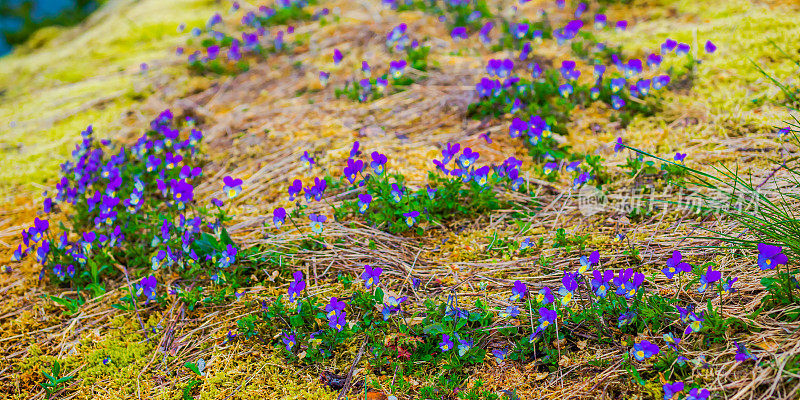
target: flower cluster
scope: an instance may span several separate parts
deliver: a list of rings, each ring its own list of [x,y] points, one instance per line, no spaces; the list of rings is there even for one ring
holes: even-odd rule
[[[193,129],[192,120],[186,120],[184,132],[174,126],[173,116],[168,109],[151,122],[150,131],[140,137],[132,146],[115,148],[109,141],[97,141],[91,126],[82,132],[82,139],[73,152],[73,160],[61,164],[62,176],[57,185],[55,195],[44,199],[43,215],[66,227],[59,232],[48,219],[35,218],[33,226],[22,231],[22,242],[15,251],[14,260],[20,260],[32,252],[42,267],[42,279],[48,272],[59,282],[70,282],[76,286],[89,288],[97,295],[104,291],[102,278],[115,276],[120,270],[111,266],[120,264],[137,273],[165,269],[196,275],[202,265],[209,275],[228,270],[236,261],[237,249],[222,230],[222,213],[214,218],[198,205],[193,190],[203,175],[199,165],[198,148],[203,136],[199,130]],[[148,301],[156,299],[157,278],[151,275],[137,284],[137,293],[146,297]],[[225,191],[232,197],[241,190],[241,180],[225,177]]]

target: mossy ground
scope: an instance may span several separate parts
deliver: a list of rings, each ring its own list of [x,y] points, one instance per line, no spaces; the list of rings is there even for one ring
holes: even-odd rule
[[[0,156],[7,167],[0,171],[0,187],[8,194],[0,218],[0,254],[8,260],[20,230],[33,218],[39,199],[32,194],[50,187],[81,130],[92,123],[98,133],[124,141],[141,130],[157,110],[166,107],[202,115],[202,127],[211,139],[206,149],[213,170],[246,178],[245,191],[237,203],[234,238],[249,244],[262,244],[266,229],[252,223],[282,203],[289,177],[304,175],[296,160],[305,150],[318,155],[320,165],[341,162],[355,139],[365,148],[389,155],[388,169],[404,172],[413,185],[422,182],[439,143],[452,140],[480,149],[483,161],[499,162],[516,146],[506,137],[507,119],[487,128],[466,119],[459,109],[488,57],[496,57],[471,41],[455,45],[439,41],[431,60],[442,69],[429,73],[429,80],[403,93],[365,105],[334,99],[329,90],[321,91],[314,72],[321,68],[343,76],[364,58],[372,64],[389,61],[380,38],[395,23],[407,22],[413,35],[445,39],[449,34],[427,14],[383,12],[376,2],[331,1],[324,4],[341,9],[341,23],[324,26],[308,23],[309,47],[296,54],[276,56],[237,77],[188,77],[183,60],[172,53],[186,38],[175,31],[178,23],[202,27],[210,14],[228,7],[213,1],[185,0],[176,1],[145,0],[112,2],[79,27],[63,30],[48,28],[11,56],[0,59]],[[180,399],[189,376],[182,364],[202,356],[210,363],[206,375],[194,392],[202,399],[234,398],[333,399],[337,395],[318,380],[322,370],[346,371],[358,348],[350,348],[323,366],[288,365],[269,344],[240,340],[223,343],[227,332],[236,328],[235,318],[249,312],[258,301],[284,291],[287,286],[253,288],[244,298],[229,306],[187,311],[176,301],[168,308],[147,307],[138,314],[110,308],[125,292],[119,289],[83,306],[77,316],[62,316],[61,309],[38,295],[58,293],[38,282],[37,266],[17,263],[10,274],[3,274],[1,295],[10,297],[0,307],[1,344],[7,355],[0,364],[0,390],[15,399],[42,398],[40,371],[58,358],[76,379],[69,387],[69,398],[129,398]],[[609,143],[622,134],[631,145],[669,157],[676,151],[689,152],[692,167],[741,161],[758,173],[780,152],[773,132],[789,114],[778,103],[782,95],[749,64],[751,59],[782,79],[797,76],[796,66],[770,45],[771,40],[795,56],[800,29],[800,7],[792,2],[658,0],[611,7],[608,17],[635,14],[635,22],[626,33],[614,35],[632,55],[654,49],[668,36],[697,46],[710,38],[720,48],[713,57],[704,57],[691,91],[674,92],[666,99],[664,112],[649,118],[638,117],[624,130],[611,127],[595,134],[590,124],[605,121],[601,110],[581,110],[573,121],[567,141],[578,151],[603,154],[612,165],[624,162]],[[417,239],[419,247],[432,248],[448,238],[438,251],[421,257],[437,285],[447,286],[477,275],[495,284],[511,277],[556,281],[573,251],[542,248],[525,258],[484,251],[495,236],[512,237],[520,233],[513,227],[492,228],[498,213]],[[610,254],[623,254],[610,238],[621,225],[629,229],[628,241],[647,247],[642,255],[651,263],[690,231],[675,213],[637,223],[619,214],[588,221],[562,220],[570,234],[588,235],[587,243]],[[557,381],[528,365],[497,366],[491,362],[472,371],[492,391],[516,386],[521,394],[592,396],[593,381]],[[637,390],[641,398],[660,397],[660,386],[653,382],[638,390],[620,371],[586,367],[587,360],[607,360],[620,350],[586,347],[562,361],[563,369],[581,365],[586,377],[596,374],[621,390]],[[552,220],[558,209],[529,220],[528,236],[552,239]],[[753,345],[775,350],[777,341],[793,337],[760,318],[774,338],[756,338]],[[729,272],[750,268],[731,258],[697,251],[695,260],[717,259]],[[758,276],[742,275],[740,281],[751,294],[748,312],[757,300]],[[387,392],[393,376],[369,376],[365,378]],[[346,61],[334,68],[330,55],[334,46],[346,51]],[[415,386],[438,372],[420,372],[406,380]],[[530,1],[521,10],[532,15],[544,2]],[[203,197],[220,195],[218,186],[201,188]],[[491,146],[477,136],[487,130],[495,132]],[[326,293],[342,290],[327,280]],[[142,61],[151,65],[148,73],[138,71]],[[183,97],[203,106],[185,105]],[[478,291],[471,281],[468,290]]]

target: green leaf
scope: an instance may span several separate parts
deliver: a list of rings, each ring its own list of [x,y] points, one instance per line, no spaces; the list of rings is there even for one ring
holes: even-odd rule
[[[434,335],[442,334],[444,331],[444,327],[440,324],[433,324],[425,327],[423,330],[424,333]]]
[[[382,303],[384,300],[384,293],[382,289],[381,288],[377,288],[375,292],[375,298],[377,302]]]
[[[201,374],[198,368],[195,363],[190,362],[186,362],[184,365],[184,366],[199,376],[201,376]]]

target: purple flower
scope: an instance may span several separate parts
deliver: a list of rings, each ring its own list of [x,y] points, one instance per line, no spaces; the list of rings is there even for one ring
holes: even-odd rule
[[[711,54],[712,54],[716,51],[717,47],[714,43],[709,40],[705,44],[705,49],[706,53]]]
[[[233,198],[237,196],[242,190],[241,186],[243,181],[240,179],[235,179],[230,176],[225,176],[223,179],[224,186],[223,191],[227,194],[229,198]]]
[[[549,326],[554,324],[557,318],[557,312],[549,309],[545,307],[541,307],[539,310],[540,317],[538,320],[539,324],[531,337],[535,337],[548,328]]]
[[[329,326],[330,328],[340,332],[343,330],[346,324],[346,313],[342,312],[340,313],[336,313],[329,317]]]
[[[314,159],[309,155],[307,151],[306,150],[300,160],[304,162],[306,167],[310,169],[312,168],[312,167],[315,163]]]
[[[306,283],[304,279],[302,271],[296,271],[293,275],[293,281],[289,285],[288,293],[290,302],[294,302],[296,297],[300,295],[302,291],[304,291],[306,287]]]
[[[688,394],[686,398],[683,400],[706,400],[710,397],[710,392],[706,389],[693,388]]]
[[[288,334],[284,333],[283,336],[283,342],[287,351],[291,352],[294,347],[296,343],[296,337],[294,333]]]
[[[335,64],[336,65],[337,65],[342,61],[343,57],[343,56],[340,50],[338,49],[334,49],[333,56],[333,60]]]
[[[327,318],[331,319],[339,314],[344,314],[344,310],[346,306],[345,302],[340,300],[336,297],[332,297],[329,302],[329,304],[325,307]]]
[[[418,218],[421,212],[417,211],[410,211],[412,212],[403,213],[407,226],[410,227],[416,222],[416,218]]]
[[[712,265],[709,265],[706,272],[701,276],[700,281],[700,285],[698,289],[698,293],[704,293],[707,288],[708,284],[712,284],[718,281],[721,277],[721,272],[713,270]]]
[[[666,261],[666,267],[662,271],[667,277],[669,279],[673,279],[676,274],[686,273],[691,272],[692,268],[690,264],[681,261],[682,257],[680,251],[675,250],[670,258]]]
[[[403,188],[398,186],[397,184],[392,184],[391,195],[393,200],[397,203],[401,201],[403,194]]]
[[[453,157],[459,152],[460,148],[460,143],[453,144],[448,142],[446,149],[442,150],[443,159],[441,164],[447,165]]]
[[[773,269],[778,265],[785,265],[788,261],[788,257],[782,253],[782,247],[778,246],[770,245],[764,243],[760,243],[756,246],[759,252],[758,260],[758,264],[761,270],[766,270]]]
[[[595,29],[600,30],[606,27],[607,23],[607,16],[603,14],[598,14],[596,15],[595,16],[594,23]]]
[[[562,296],[561,301],[561,305],[566,307],[571,301],[575,290],[578,288],[578,283],[575,278],[575,275],[565,272],[562,278],[562,286],[559,290],[559,294]]]
[[[567,83],[559,86],[559,93],[560,93],[562,97],[566,97],[570,96],[573,92],[573,86]]]
[[[667,383],[663,385],[664,396],[664,400],[670,400],[674,398],[678,394],[684,390],[684,382],[676,382],[671,384]]]
[[[485,44],[488,44],[491,40],[489,36],[489,34],[493,28],[494,26],[493,22],[489,21],[484,24],[479,33],[479,37],[481,41]]]
[[[158,283],[156,277],[151,275],[139,281],[141,282],[136,284],[135,285],[137,296],[143,294],[147,297],[145,304],[152,300],[155,300],[156,296],[156,288]]]
[[[664,341],[667,343],[670,348],[677,352],[678,350],[678,345],[681,341],[680,337],[676,339],[672,333],[665,333],[663,336]]]
[[[366,289],[368,289],[374,285],[377,286],[380,281],[380,277],[383,271],[381,267],[372,267],[368,265],[365,265],[365,270],[360,277],[364,280]]]
[[[615,143],[614,151],[617,152],[618,152],[624,149],[625,147],[621,137],[618,137]]]
[[[592,271],[593,277],[590,283],[591,283],[593,292],[599,297],[604,298],[606,297],[609,285],[607,284],[614,278],[614,272],[611,270],[607,270],[603,272],[597,270]]]
[[[406,60],[399,60],[397,61],[391,61],[390,64],[389,73],[392,77],[396,79],[401,77],[405,68],[406,68],[407,64]]]
[[[633,297],[638,289],[644,281],[644,275],[638,272],[634,273],[633,269],[629,268],[619,271],[618,277],[614,278],[614,283],[617,287],[616,292],[617,295],[624,296],[627,300]]]
[[[401,304],[407,300],[407,296],[399,297],[401,298],[396,298],[392,296],[388,296],[387,301],[383,304],[382,314],[385,321],[388,320],[389,316],[396,313],[400,311]]]
[[[686,153],[682,153],[676,152],[675,156],[674,157],[674,161],[679,162],[684,162],[685,159],[687,155]]]
[[[216,198],[212,198],[211,201],[212,204],[217,207],[221,207],[224,205],[223,201]]]
[[[343,171],[345,176],[351,184],[355,182],[357,176],[363,169],[363,160],[354,160],[350,157],[347,161],[347,165]]]
[[[580,261],[581,266],[578,271],[578,273],[583,274],[589,270],[593,266],[599,264],[599,251],[593,251],[588,258],[585,256],[581,256]]]
[[[676,48],[676,55],[680,56],[688,54],[691,49],[691,46],[685,43],[679,43]]]
[[[372,200],[372,196],[368,194],[359,194],[358,209],[361,214],[364,214],[368,209]]]
[[[623,20],[616,22],[616,30],[619,32],[625,31],[626,30],[628,25],[627,21]]]
[[[733,284],[738,280],[738,276],[733,278],[728,278],[727,281],[722,282],[722,290],[727,293],[733,293],[737,290],[733,288]]]
[[[449,334],[443,334],[442,336],[442,340],[438,345],[442,352],[447,352],[452,349],[453,349],[454,345],[454,344]]]
[[[296,195],[297,195],[301,192],[302,188],[302,181],[298,179],[295,179],[292,184],[288,189],[288,193],[290,197],[290,201],[294,201]]]
[[[372,163],[371,161],[370,165],[375,173],[375,174],[380,176],[383,173],[385,164],[387,163],[387,157],[383,154],[376,152],[371,152]]]
[[[550,288],[546,286],[544,287],[538,291],[536,301],[541,304],[546,305],[551,303],[554,301],[554,297]]]
[[[320,83],[322,86],[326,86],[330,78],[330,73],[324,71],[320,71],[319,74],[319,79]]]
[[[512,294],[509,300],[514,301],[522,300],[526,296],[527,290],[527,286],[517,279],[514,283],[512,290]]]
[[[463,40],[467,39],[468,35],[465,27],[455,27],[451,32],[451,38],[456,41]]]
[[[476,162],[479,157],[479,153],[473,151],[469,148],[465,148],[461,155],[457,161],[460,167],[464,169],[467,169]]]
[[[643,361],[652,357],[659,354],[660,350],[658,346],[644,339],[642,342],[634,344],[633,350],[634,350],[633,354],[635,358],[639,361]]]
[[[543,172],[545,175],[549,175],[559,170],[559,163],[557,162],[549,162],[545,164],[543,168]]]
[[[281,228],[285,220],[287,214],[285,209],[282,207],[278,207],[280,208],[276,208],[273,212],[273,221],[274,225],[277,229]]]
[[[734,340],[734,343],[737,349],[737,352],[734,359],[738,362],[744,362],[750,359],[757,361],[759,360],[751,353],[749,351],[745,346],[738,342],[739,341]]]
[[[313,214],[309,214],[309,218],[311,221],[311,227],[313,232],[317,234],[321,234],[323,229],[323,224],[327,218],[325,215]]]
[[[703,327],[702,322],[704,322],[704,318],[702,312],[699,316],[693,312],[689,312],[688,316],[686,317],[686,321],[689,323],[683,334],[687,335],[691,333],[695,333],[700,331]]]
[[[665,40],[665,41],[661,46],[661,52],[662,54],[666,54],[671,52],[675,49],[677,45],[677,41],[676,41],[669,38]]]

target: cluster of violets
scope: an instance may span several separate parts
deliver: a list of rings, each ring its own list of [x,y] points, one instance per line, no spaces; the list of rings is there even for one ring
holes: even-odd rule
[[[346,302],[336,297],[331,297],[325,307],[325,315],[327,319],[329,329],[335,332],[341,332],[348,326],[346,309],[348,305]],[[302,271],[296,271],[293,275],[293,281],[289,283],[288,298],[291,303],[298,303],[303,297],[303,293],[306,289],[306,283]],[[361,275],[365,289],[373,292],[377,290],[380,285],[380,278],[383,272],[383,268],[364,265],[364,271]],[[393,315],[400,313],[402,305],[408,300],[407,296],[398,297],[386,296],[383,303],[381,313],[385,322]],[[292,351],[297,342],[297,337],[296,332],[283,332],[283,342],[287,351]],[[319,331],[311,334],[309,339],[313,342],[318,335],[323,332]]]
[[[337,96],[344,94],[360,102],[365,102],[379,98],[387,93],[390,86],[397,92],[401,91],[414,80],[406,76],[405,71],[410,67],[424,72],[427,68],[427,56],[429,48],[421,45],[417,40],[412,40],[407,33],[407,26],[404,22],[393,28],[387,35],[385,42],[388,49],[393,53],[406,52],[406,59],[391,60],[385,74],[373,76],[373,70],[367,61],[362,61],[359,73],[362,78],[348,80],[343,89],[336,89]],[[345,57],[339,49],[333,49],[333,61],[335,65],[339,65]],[[325,86],[330,78],[330,73],[323,71],[319,72],[320,83]]]
[[[57,193],[52,197],[45,194],[41,218],[36,218],[32,227],[22,231],[22,241],[12,257],[18,261],[33,252],[42,267],[40,279],[48,272],[59,281],[70,281],[79,286],[99,285],[101,274],[117,272],[107,265],[121,264],[130,270],[188,269],[199,264],[225,269],[235,262],[237,249],[230,244],[219,253],[198,255],[193,245],[202,232],[219,232],[221,220],[210,221],[207,215],[195,204],[194,189],[202,174],[201,168],[196,166],[198,149],[203,136],[199,130],[191,128],[194,122],[187,118],[188,133],[173,127],[173,115],[167,109],[151,122],[150,131],[141,136],[132,146],[115,149],[108,140],[96,141],[91,126],[81,133],[82,139],[73,152],[73,160],[61,164],[62,176],[56,185]],[[151,275],[135,285],[138,293],[149,301],[156,298],[157,277]],[[58,213],[66,214],[64,220],[70,227],[57,233],[46,216],[61,222]],[[215,199],[214,204],[222,207],[222,202]],[[237,193],[234,187],[229,194]]]
[[[312,15],[307,13],[305,9],[311,2],[307,0],[277,0],[274,7],[260,6],[257,11],[247,11],[241,18],[239,27],[228,27],[238,32],[239,37],[235,37],[233,33],[223,32],[227,29],[225,22],[219,13],[215,14],[209,18],[204,29],[194,27],[191,31],[192,38],[200,38],[206,36],[202,41],[203,50],[197,50],[188,55],[188,62],[190,66],[203,70],[224,71],[223,63],[247,66],[243,61],[244,57],[255,55],[265,56],[270,53],[282,52],[286,47],[288,36],[294,33],[294,26],[289,25],[272,33],[268,28],[304,19],[318,19],[329,14],[329,10],[325,8]],[[241,8],[238,2],[234,2],[231,12],[238,12]],[[176,51],[179,55],[187,51],[182,47],[178,47]],[[186,27],[182,24],[178,29],[182,32]]]
[[[432,182],[422,189],[413,192],[398,181],[390,182],[390,176],[385,169],[388,159],[385,154],[373,151],[367,159],[360,159],[360,144],[356,140],[352,147],[342,173],[343,178],[354,188],[363,190],[352,203],[355,210],[369,219],[376,212],[387,209],[393,209],[395,213],[402,216],[402,220],[408,228],[414,226],[422,216],[428,219],[427,206],[435,202],[440,188]],[[480,154],[468,147],[461,150],[461,145],[457,143],[447,143],[441,151],[442,157],[432,160],[435,170],[444,181],[452,181],[459,180],[465,185],[475,184],[478,190],[488,190],[494,181],[506,181],[513,190],[518,190],[525,180],[520,176],[522,162],[512,156],[499,165],[476,166]],[[307,203],[324,201],[323,195],[328,186],[327,180],[316,177],[313,185],[304,185],[300,179],[295,179],[288,189],[289,201],[295,201],[303,193]],[[280,230],[293,214],[281,206],[273,211],[273,226]],[[316,234],[321,234],[327,217],[320,214],[308,214],[311,230]],[[301,162],[311,170],[317,163],[307,151],[301,157]],[[368,185],[371,181],[386,182],[386,185]],[[381,202],[376,209],[375,201]],[[297,212],[302,213],[298,207]]]

